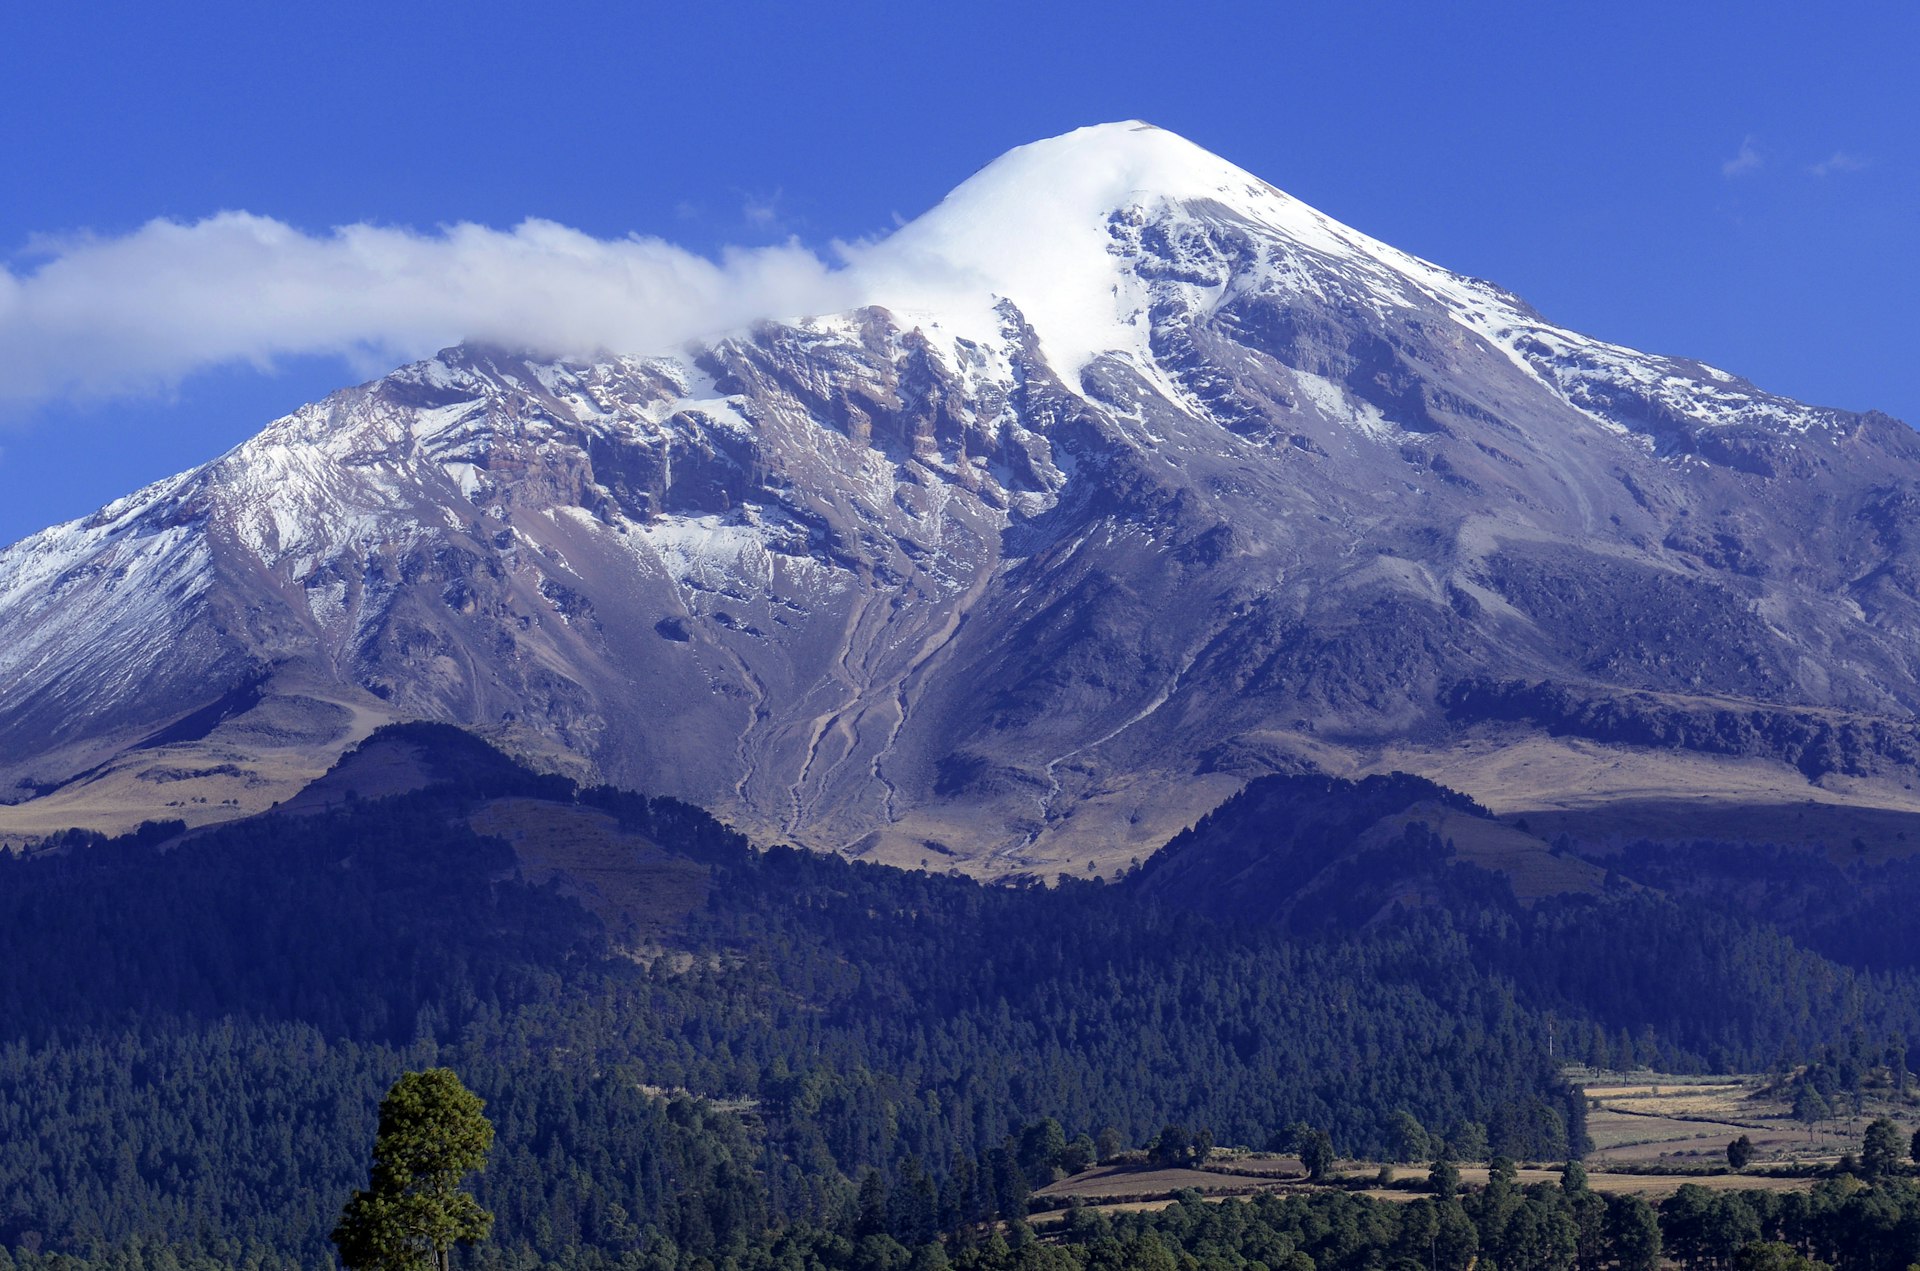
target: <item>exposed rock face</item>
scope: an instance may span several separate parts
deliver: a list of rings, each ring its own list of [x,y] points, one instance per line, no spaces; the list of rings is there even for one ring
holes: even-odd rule
[[[874,304],[839,316],[768,325],[668,357],[552,360],[464,347],[299,411],[220,459],[0,552],[0,782],[17,799],[64,784],[147,782],[165,815],[163,770],[234,765],[237,808],[282,790],[254,759],[273,746],[323,762],[383,718],[456,721],[573,771],[705,803],[753,833],[907,860],[1013,868],[1140,855],[1257,773],[1354,762],[1386,743],[1434,746],[1487,719],[1614,742],[1772,756],[1819,777],[1825,753],[1858,767],[1909,765],[1920,682],[1920,438],[1897,420],[1797,405],[1701,364],[1645,355],[1562,331],[1495,286],[1451,274],[1365,238],[1167,133],[1115,124],[1014,151],[862,261]]]

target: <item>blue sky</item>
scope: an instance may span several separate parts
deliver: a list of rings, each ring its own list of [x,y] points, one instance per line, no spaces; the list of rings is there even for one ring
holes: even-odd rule
[[[1177,131],[1377,238],[1512,288],[1555,321],[1625,344],[1708,360],[1796,398],[1920,419],[1910,299],[1920,288],[1920,93],[1910,69],[1920,42],[1920,5],[1612,4],[740,4],[105,4],[9,5],[0,17],[0,249],[16,292],[87,235],[111,245],[157,217],[190,223],[238,210],[317,236],[353,223],[427,235],[466,221],[509,234],[530,216],[602,239],[656,236],[697,253],[871,236],[919,213],[1005,148],[1092,122],[1138,116]],[[0,543],[85,511],[144,482],[207,459],[292,407],[380,369],[387,344],[353,358],[294,353],[261,366],[176,353],[208,330],[252,320],[200,307],[174,312],[163,286],[146,280],[143,304],[64,326],[0,307]],[[88,284],[112,292],[118,257],[107,253]],[[121,352],[137,335],[150,359],[129,369]]]

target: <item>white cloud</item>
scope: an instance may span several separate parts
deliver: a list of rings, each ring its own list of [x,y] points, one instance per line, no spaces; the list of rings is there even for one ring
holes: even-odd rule
[[[270,367],[279,357],[340,354],[370,372],[466,339],[559,354],[665,351],[691,339],[766,318],[836,311],[855,304],[851,275],[797,245],[727,251],[716,262],[654,238],[601,240],[550,221],[527,220],[508,232],[465,223],[433,233],[360,224],[313,236],[267,217],[228,211],[191,224],[158,219],[125,236],[41,240],[34,245],[35,264],[16,270],[0,267],[0,398],[16,402],[159,391],[197,370],[235,362]]]
[[[742,200],[742,217],[748,224],[761,229],[774,228],[780,218],[779,207],[783,192],[777,188],[771,196],[761,197],[749,194]]]
[[[1834,174],[1860,171],[1870,166],[1872,160],[1842,151],[1836,151],[1828,158],[1810,166],[1808,171],[1815,176],[1824,177]]]
[[[1764,164],[1764,157],[1758,149],[1755,137],[1751,133],[1743,139],[1737,154],[1721,163],[1722,176],[1732,179],[1759,170]]]

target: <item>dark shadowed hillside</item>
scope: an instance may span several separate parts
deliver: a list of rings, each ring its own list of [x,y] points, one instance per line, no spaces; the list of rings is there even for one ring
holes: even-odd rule
[[[1489,823],[1469,801],[1422,780],[1291,778],[1259,783],[1125,882],[1002,887],[776,847],[761,851],[692,805],[556,781],[490,755],[456,732],[418,726],[378,735],[288,810],[184,835],[176,824],[110,842],[69,838],[28,858],[0,856],[0,1246],[80,1251],[137,1236],[285,1266],[313,1261],[344,1191],[359,1180],[376,1095],[400,1068],[451,1063],[491,1102],[501,1135],[480,1192],[501,1223],[479,1266],[672,1248],[689,1260],[746,1247],[770,1220],[852,1224],[867,1171],[931,1206],[900,1230],[942,1230],[1018,1214],[1049,1164],[1021,1163],[1031,1127],[1144,1146],[1169,1122],[1208,1129],[1219,1143],[1282,1144],[1300,1123],[1327,1131],[1343,1152],[1392,1151],[1409,1115],[1439,1139],[1548,1160],[1581,1148],[1585,1100],[1566,1087],[1546,1048],[1605,1064],[1759,1069],[1852,1039],[1874,1052],[1920,1040],[1920,980],[1909,964],[1869,977],[1764,922],[1687,893],[1600,875],[1600,886],[1521,896],[1495,851],[1467,860],[1459,828]],[[411,790],[368,798],[375,772]]]

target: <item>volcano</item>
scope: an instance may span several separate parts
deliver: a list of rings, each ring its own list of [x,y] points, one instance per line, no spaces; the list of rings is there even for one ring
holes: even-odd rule
[[[1913,812],[1920,694],[1920,437],[1897,419],[1796,403],[1703,363],[1630,350],[1557,327],[1512,294],[1371,240],[1176,135],[1136,122],[1092,127],[1010,151],[886,240],[851,250],[845,282],[862,303],[834,315],[784,316],[684,348],[569,357],[464,345],[300,409],[219,458],[0,551],[0,837],[242,815],[286,797],[382,722],[453,722],[555,771],[698,801],[757,838],[986,874],[1101,869],[1144,855],[1255,777],[1273,773],[1420,772],[1515,820],[1793,809]]]

